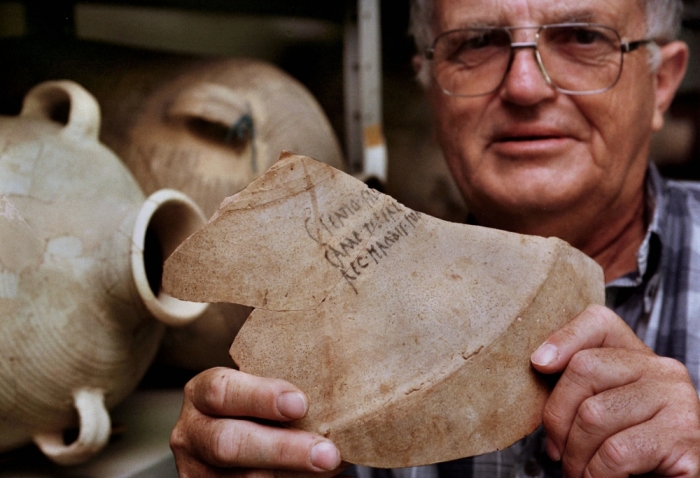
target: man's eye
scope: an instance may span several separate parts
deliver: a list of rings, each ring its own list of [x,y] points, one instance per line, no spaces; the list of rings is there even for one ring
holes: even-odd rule
[[[597,29],[585,28],[556,28],[546,32],[547,37],[549,42],[560,45],[582,46],[586,45],[607,44],[614,42],[602,31]]]
[[[475,49],[484,48],[493,44],[493,35],[489,33],[482,33],[464,39],[463,43],[462,48]]]
[[[472,67],[494,58],[505,51],[509,51],[510,45],[510,37],[507,31],[496,29],[471,30],[467,29],[452,32],[440,37],[435,49],[437,58]]]
[[[485,48],[492,44],[489,34],[477,34],[475,35],[462,35],[458,37],[456,36],[450,39],[449,45],[446,42],[446,50],[450,53],[446,56],[453,58],[466,54],[471,54],[473,51]]]
[[[601,34],[595,30],[583,29],[577,29],[572,32],[572,41],[581,44],[592,44],[603,39]]]

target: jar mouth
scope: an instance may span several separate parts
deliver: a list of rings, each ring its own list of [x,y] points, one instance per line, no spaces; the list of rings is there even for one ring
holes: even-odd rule
[[[151,314],[166,325],[177,326],[186,325],[200,316],[209,307],[208,303],[184,301],[173,297],[162,290],[161,285],[162,281],[163,263],[182,242],[206,223],[206,218],[194,201],[181,192],[171,189],[161,189],[148,197],[138,214],[132,235],[131,258],[132,273],[137,290],[144,304]]]

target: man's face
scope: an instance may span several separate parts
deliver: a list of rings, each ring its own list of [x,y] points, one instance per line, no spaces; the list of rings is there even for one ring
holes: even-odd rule
[[[429,94],[436,115],[439,139],[453,174],[472,211],[482,224],[504,226],[497,223],[497,215],[535,216],[570,210],[598,208],[602,211],[631,194],[638,194],[646,168],[650,132],[663,124],[655,110],[655,79],[648,66],[649,56],[645,47],[624,56],[624,66],[618,83],[608,92],[587,96],[572,96],[560,93],[547,84],[537,65],[532,48],[519,50],[501,87],[493,93],[484,96],[465,98],[448,96],[432,81]],[[637,0],[435,0],[434,34],[469,26],[526,26],[581,21],[606,25],[618,31],[623,40],[638,40],[645,37],[645,16]],[[515,34],[514,41],[534,41],[534,30],[521,30]]]

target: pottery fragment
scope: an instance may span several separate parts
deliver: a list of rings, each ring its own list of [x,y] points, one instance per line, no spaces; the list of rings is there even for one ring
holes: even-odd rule
[[[528,236],[474,226],[446,222],[415,212],[347,175],[307,157],[284,154],[269,171],[243,191],[225,200],[206,226],[186,240],[165,263],[164,288],[179,299],[232,302],[256,307],[232,344],[231,356],[243,372],[289,380],[307,393],[311,403],[308,416],[291,425],[329,437],[339,447],[343,460],[358,464],[387,468],[423,465],[503,449],[537,428],[550,387],[532,369],[528,358],[543,340],[590,304],[604,302],[603,270],[591,259],[559,239]]]

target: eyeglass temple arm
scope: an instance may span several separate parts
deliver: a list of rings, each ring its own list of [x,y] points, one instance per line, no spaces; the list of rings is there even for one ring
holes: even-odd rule
[[[645,39],[629,42],[621,42],[621,51],[624,53],[628,53],[633,51],[646,44],[655,43],[655,40],[651,39]]]

